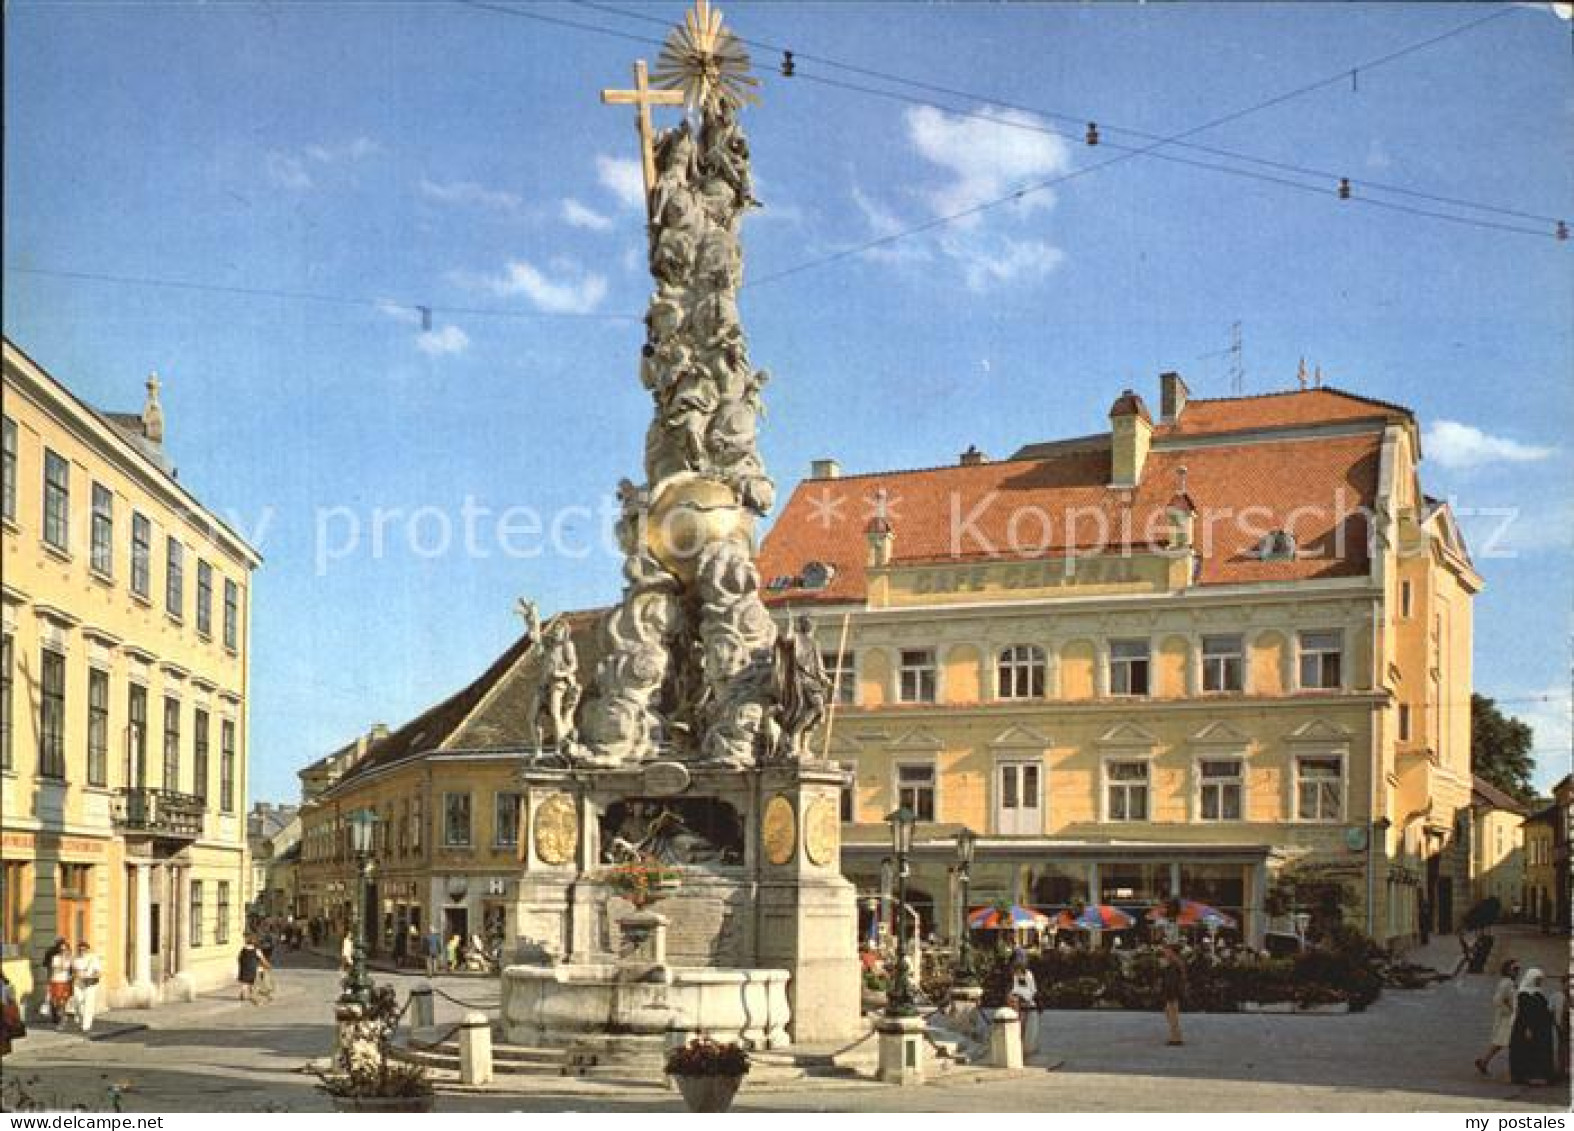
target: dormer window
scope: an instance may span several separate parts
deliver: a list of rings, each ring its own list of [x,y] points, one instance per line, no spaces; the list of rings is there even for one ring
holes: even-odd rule
[[[801,581],[802,587],[806,589],[819,590],[827,588],[836,573],[834,566],[818,561],[810,561],[802,568]]]
[[[1295,560],[1297,547],[1294,535],[1286,530],[1275,530],[1264,536],[1258,546],[1258,556],[1265,561],[1274,561]]]

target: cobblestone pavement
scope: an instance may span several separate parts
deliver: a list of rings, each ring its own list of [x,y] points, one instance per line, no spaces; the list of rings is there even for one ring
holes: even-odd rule
[[[1388,991],[1369,1012],[1351,1016],[1186,1015],[1186,1046],[1167,1048],[1160,1016],[1119,1012],[1045,1013],[1042,1049],[1026,1072],[1009,1080],[940,1082],[899,1090],[861,1081],[820,1080],[778,1088],[744,1087],[738,1110],[931,1111],[1253,1111],[1539,1111],[1568,1109],[1567,1088],[1518,1088],[1507,1083],[1501,1057],[1493,1080],[1478,1075],[1471,1062],[1485,1044],[1494,976],[1468,976],[1420,991]],[[300,955],[281,963],[281,992],[274,1002],[257,1008],[220,995],[146,1012],[123,1011],[106,1016],[97,1040],[42,1032],[19,1043],[4,1065],[7,1076],[38,1077],[37,1093],[98,1107],[109,1085],[122,1086],[127,1111],[328,1110],[304,1065],[328,1052],[337,975],[320,960]],[[498,1089],[443,1093],[437,1102],[443,1111],[590,1111],[681,1110],[675,1093],[535,1078],[503,1078]],[[1511,928],[1500,931],[1495,959],[1513,954],[1552,973],[1569,968],[1568,941]],[[436,988],[472,1006],[495,1007],[497,984],[484,978],[440,977]],[[1459,950],[1447,937],[1412,957],[1449,970]],[[465,1007],[439,997],[438,1024],[457,1022]],[[406,993],[418,978],[380,973]]]

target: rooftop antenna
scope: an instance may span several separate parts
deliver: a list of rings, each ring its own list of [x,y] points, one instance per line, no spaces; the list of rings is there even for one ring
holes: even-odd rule
[[[1230,335],[1230,343],[1227,348],[1200,355],[1198,360],[1203,360],[1221,357],[1229,357],[1228,379],[1232,395],[1240,396],[1244,389],[1244,365],[1242,323],[1237,319],[1231,324]]]

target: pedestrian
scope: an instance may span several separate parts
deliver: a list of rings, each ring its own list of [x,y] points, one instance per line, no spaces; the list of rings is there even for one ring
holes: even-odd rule
[[[427,976],[434,977],[438,973],[443,954],[443,946],[441,933],[435,925],[427,933],[425,943],[425,964]]]
[[[1019,1013],[1021,1029],[1023,1055],[1028,1056],[1037,1051],[1040,1019],[1038,1010],[1036,980],[1029,966],[1025,952],[1019,952],[1019,956],[1012,960],[1012,983],[1008,995],[1007,1004]]]
[[[448,971],[457,971],[460,967],[461,938],[456,932],[449,936],[446,948],[446,958]]]
[[[1161,948],[1160,969],[1160,984],[1164,1015],[1168,1024],[1169,1035],[1167,1045],[1178,1046],[1184,1044],[1180,1023],[1180,1012],[1187,990],[1187,970],[1177,947],[1172,944],[1166,944]]]
[[[81,1031],[85,1034],[91,1031],[96,1012],[99,985],[103,973],[101,960],[86,940],[79,942],[76,956],[72,963],[72,981],[76,1012]]]
[[[1555,1078],[1560,1078],[1569,1071],[1569,1051],[1570,1017],[1568,988],[1570,979],[1567,974],[1560,979],[1554,979],[1548,998],[1554,1033],[1556,1054],[1554,1062]]]
[[[64,1025],[73,992],[73,982],[72,967],[73,957],[69,943],[64,937],[58,937],[47,958],[48,974],[47,992],[51,1017],[58,1029]]]
[[[243,946],[237,956],[237,979],[241,987],[239,995],[240,1000],[256,1002],[254,990],[258,977],[259,971],[266,967],[271,968],[259,947],[255,936],[247,934]]]
[[[340,948],[340,956],[341,970],[347,972],[352,968],[354,961],[354,942],[351,932],[346,930],[342,936]]]
[[[0,971],[0,1056],[8,1054],[12,1051],[12,1042],[27,1035],[25,1020],[17,994],[8,978]]]
[[[1517,980],[1520,974],[1520,965],[1514,958],[1504,960],[1500,968],[1500,979],[1492,996],[1493,1019],[1489,1043],[1486,1052],[1475,1060],[1475,1065],[1481,1074],[1488,1075],[1491,1063],[1497,1054],[1509,1046],[1512,1035],[1517,995]]]
[[[1553,1020],[1544,988],[1544,974],[1538,967],[1526,971],[1520,983],[1509,1049],[1510,1076],[1514,1083],[1524,1085],[1536,1081],[1551,1083],[1555,1078]]]

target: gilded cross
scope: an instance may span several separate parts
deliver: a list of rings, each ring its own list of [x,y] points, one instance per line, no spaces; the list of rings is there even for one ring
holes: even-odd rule
[[[633,105],[637,107],[637,129],[640,141],[643,179],[648,210],[656,179],[653,124],[650,109],[651,105],[669,105],[680,106],[685,103],[685,94],[680,90],[653,89],[649,85],[646,63],[642,59],[634,64],[635,90],[603,89],[601,99],[604,104]]]

